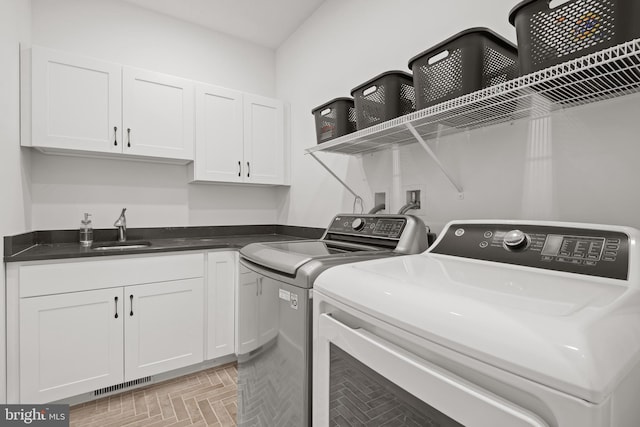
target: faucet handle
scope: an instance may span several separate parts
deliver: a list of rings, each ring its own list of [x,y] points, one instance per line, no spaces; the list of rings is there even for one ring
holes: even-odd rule
[[[126,227],[126,215],[125,217],[126,208],[123,208],[121,213],[117,220],[115,221],[114,226],[117,227]]]

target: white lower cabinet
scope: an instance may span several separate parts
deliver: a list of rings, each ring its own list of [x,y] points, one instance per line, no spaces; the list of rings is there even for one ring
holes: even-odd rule
[[[237,322],[237,335],[236,339],[237,345],[236,353],[239,355],[249,353],[277,337],[279,324],[279,289],[278,282],[270,278],[256,273],[241,265],[238,287]]]
[[[20,307],[20,401],[25,403],[48,402],[123,382],[123,288],[116,288],[21,299]]]
[[[203,253],[136,257],[115,257],[115,259],[9,265],[7,271],[7,300],[8,380],[8,403],[43,403],[67,398],[124,382],[200,363],[204,360],[204,297],[205,257]]]
[[[241,264],[238,285],[238,294],[236,310],[237,323],[236,350],[237,355],[245,354],[259,347],[259,329],[258,325],[259,307],[259,280],[260,276],[256,273],[245,268]]]
[[[268,277],[261,277],[259,281],[259,346],[263,345],[275,338],[278,334],[279,321],[279,289],[278,282]]]
[[[206,360],[213,359],[233,354],[235,350],[235,315],[235,293],[237,278],[237,252],[233,251],[223,252],[211,252],[207,254],[207,330],[206,339],[207,343]]]
[[[124,288],[125,304],[124,338],[125,346],[124,380],[128,381],[198,363],[203,361],[203,330],[204,326],[203,305],[203,278],[195,278],[154,284],[131,286]]]

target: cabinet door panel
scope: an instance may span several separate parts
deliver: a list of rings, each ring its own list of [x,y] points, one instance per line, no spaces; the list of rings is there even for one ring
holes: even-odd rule
[[[201,85],[196,88],[196,150],[194,162],[194,180],[206,181],[242,182],[244,166],[243,151],[243,97],[241,92],[210,86]]]
[[[237,347],[236,352],[238,355],[247,353],[259,347],[258,322],[259,299],[258,294],[258,275],[246,269],[247,272],[240,274],[238,288],[237,309],[236,307],[237,319],[237,332],[236,343]]]
[[[194,87],[190,81],[149,71],[123,67],[123,121],[124,153],[156,157],[192,160],[194,139]]]
[[[259,346],[263,345],[267,343],[278,336],[279,330],[280,301],[279,296],[279,282],[268,277],[261,277],[260,283],[259,322],[260,329],[259,338]]]
[[[20,300],[20,401],[31,403],[47,402],[72,396],[123,382],[123,317],[122,288],[109,289],[29,298]]]
[[[235,258],[235,252],[213,252],[208,254],[208,267],[207,272],[208,288],[207,303],[208,301],[207,355],[206,359],[212,359],[234,353],[235,293],[237,264]]]
[[[204,324],[203,307],[203,278],[191,279],[125,287],[125,380],[127,381],[191,365],[203,361]]]
[[[246,182],[269,184],[284,184],[284,166],[285,162],[284,147],[284,109],[281,101],[252,95],[244,94],[245,108],[244,117],[245,165],[248,169],[244,176]]]
[[[99,152],[122,152],[121,97],[121,69],[119,65],[41,48],[35,46],[32,50],[32,136],[31,145],[40,147],[70,149]]]

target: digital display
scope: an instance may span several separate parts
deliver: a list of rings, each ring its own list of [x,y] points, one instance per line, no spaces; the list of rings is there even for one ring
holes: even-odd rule
[[[593,260],[594,261],[599,261],[601,257],[605,242],[605,238],[593,237],[567,236],[562,235],[548,235],[541,253],[541,255],[555,257],[559,256],[568,258]]]
[[[373,235],[382,235],[392,237],[397,237],[402,231],[405,221],[402,219],[382,219],[377,222],[373,231]]]

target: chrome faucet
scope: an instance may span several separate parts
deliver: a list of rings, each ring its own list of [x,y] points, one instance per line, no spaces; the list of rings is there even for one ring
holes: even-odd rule
[[[118,241],[121,242],[125,242],[126,240],[126,231],[127,233],[126,226],[126,219],[125,215],[126,209],[124,207],[119,217],[114,224],[114,226],[118,228]]]

